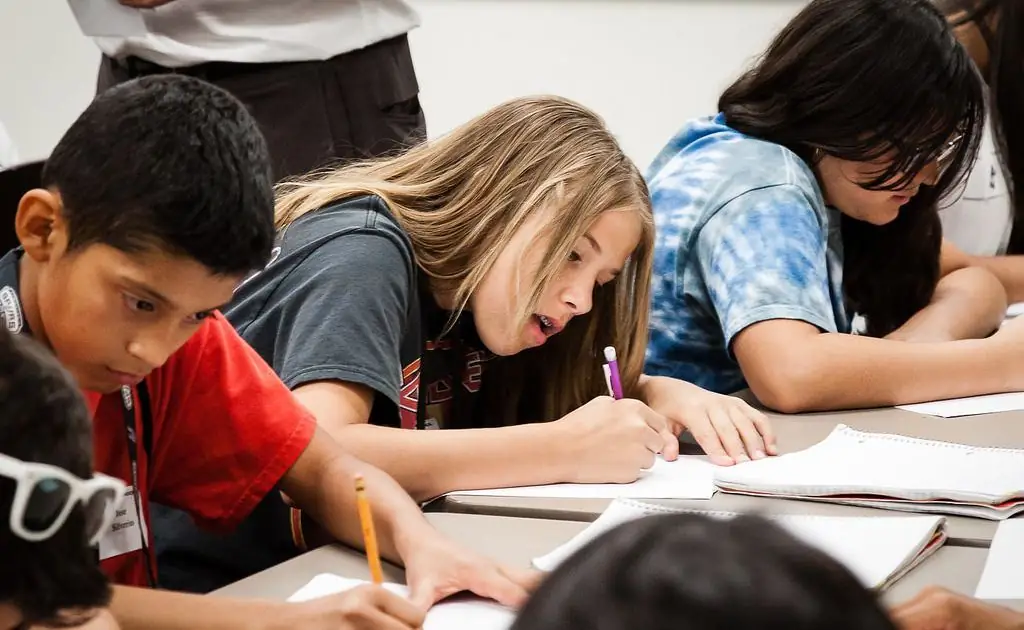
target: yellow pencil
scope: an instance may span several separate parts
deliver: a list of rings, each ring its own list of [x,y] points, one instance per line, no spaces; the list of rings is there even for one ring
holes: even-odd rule
[[[373,583],[380,585],[383,581],[383,573],[370,505],[366,496],[364,477],[357,475],[355,481],[357,508],[362,530],[365,550]]]

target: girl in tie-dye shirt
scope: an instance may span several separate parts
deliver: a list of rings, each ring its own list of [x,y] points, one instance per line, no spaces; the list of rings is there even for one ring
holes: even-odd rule
[[[975,68],[929,0],[813,0],[779,34],[760,61],[722,94],[717,115],[688,123],[655,160],[648,173],[657,230],[647,373],[676,376],[722,393],[749,387],[764,404],[786,412],[887,405],[1024,388],[1024,328],[1010,326],[990,337],[1005,310],[1005,294],[995,277],[980,268],[953,269],[941,256],[942,240],[936,205],[957,188],[975,154],[984,120],[984,92]],[[854,314],[865,317],[865,335],[849,335]]]

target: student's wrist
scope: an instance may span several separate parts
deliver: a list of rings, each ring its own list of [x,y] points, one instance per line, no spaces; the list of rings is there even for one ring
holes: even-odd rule
[[[313,605],[313,600],[307,602],[292,603],[284,602],[268,602],[266,608],[260,609],[259,613],[251,615],[252,619],[248,620],[244,627],[248,629],[263,630],[290,630],[294,628],[317,628],[322,626],[325,621],[322,606]]]
[[[440,537],[440,533],[434,529],[421,513],[415,518],[401,518],[398,523],[391,524],[392,540],[397,554],[403,565],[407,564],[409,558],[425,545]]]
[[[649,407],[656,410],[660,398],[665,398],[660,394],[667,389],[672,390],[673,393],[678,394],[680,388],[686,389],[688,394],[698,395],[707,393],[707,391],[685,381],[665,376],[656,376],[642,375],[638,383],[638,399]]]
[[[982,371],[989,377],[985,381],[985,390],[995,393],[1017,391],[1024,388],[1024,370],[1019,368],[1022,345],[997,332],[991,336],[983,339],[971,339],[952,342],[965,350],[972,358],[971,363],[981,366]]]
[[[540,446],[535,452],[538,457],[537,461],[541,465],[553,467],[551,471],[554,481],[565,483],[577,482],[579,463],[584,454],[582,450],[587,442],[581,433],[591,430],[587,426],[587,418],[583,413],[581,408],[553,422],[531,425],[546,433],[535,442]]]

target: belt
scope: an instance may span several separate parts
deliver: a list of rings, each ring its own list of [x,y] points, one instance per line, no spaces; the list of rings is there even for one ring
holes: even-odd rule
[[[222,79],[242,74],[277,64],[260,63],[206,62],[195,65],[175,68],[163,66],[135,56],[129,56],[121,59],[107,57],[116,66],[126,73],[132,79],[139,77],[162,74],[178,74],[190,76],[212,82]]]

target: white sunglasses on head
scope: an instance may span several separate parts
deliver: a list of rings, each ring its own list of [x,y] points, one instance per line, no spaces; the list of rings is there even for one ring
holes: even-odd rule
[[[127,487],[121,480],[98,473],[91,479],[84,480],[59,467],[42,463],[26,462],[0,453],[0,475],[16,482],[16,488],[10,511],[10,529],[16,535],[27,541],[36,542],[50,538],[61,528],[76,505],[81,504],[84,510],[86,535],[90,546],[96,545],[104,533],[111,525]]]

